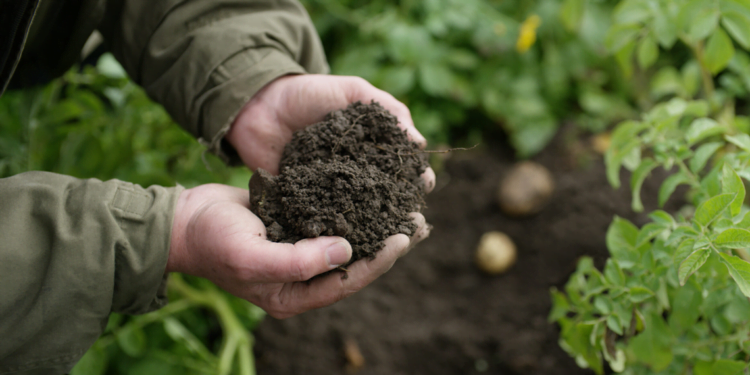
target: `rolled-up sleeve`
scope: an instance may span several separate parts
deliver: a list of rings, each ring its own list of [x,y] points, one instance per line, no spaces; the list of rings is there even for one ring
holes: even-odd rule
[[[205,0],[183,1],[120,0],[109,2],[105,20],[100,28],[114,54],[132,78],[143,87],[152,98],[163,105],[176,121],[226,162],[238,162],[237,156],[222,148],[222,139],[240,110],[256,92],[276,78],[287,74],[328,73],[328,67],[320,40],[306,11],[298,2],[290,0]]]
[[[165,305],[165,269],[169,253],[170,237],[175,205],[182,188],[143,187],[115,180],[104,182],[95,179],[83,180],[46,172],[29,172],[0,180],[0,373],[67,373],[101,334],[111,312],[137,314],[151,311]]]

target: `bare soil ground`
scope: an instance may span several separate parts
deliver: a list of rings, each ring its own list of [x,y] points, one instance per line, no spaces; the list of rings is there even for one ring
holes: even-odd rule
[[[630,208],[630,191],[626,186],[614,191],[607,183],[601,158],[589,150],[587,142],[564,132],[546,150],[533,159],[551,170],[557,183],[552,202],[538,215],[523,220],[506,217],[498,208],[496,194],[497,184],[514,163],[512,152],[502,139],[484,144],[482,152],[453,153],[438,181],[435,191],[427,196],[426,218],[434,227],[431,236],[398,262],[389,272],[355,295],[334,305],[282,321],[268,318],[257,329],[255,349],[259,374],[359,374],[363,375],[432,374],[587,374],[558,345],[557,328],[545,320],[550,308],[549,287],[564,285],[581,255],[591,255],[600,267],[606,258],[605,233],[614,215],[623,216],[642,226],[647,220],[645,214],[634,214]],[[513,239],[519,251],[517,264],[502,276],[486,276],[474,265],[474,251],[481,235],[492,230],[504,231]],[[655,199],[662,177],[658,173],[644,184],[643,197],[647,212],[656,208]],[[346,342],[357,344],[365,363],[356,369],[347,359],[344,348]],[[668,209],[677,209],[680,202],[669,202]]]

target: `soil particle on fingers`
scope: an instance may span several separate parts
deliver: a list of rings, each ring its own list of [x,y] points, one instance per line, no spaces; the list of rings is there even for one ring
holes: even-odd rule
[[[397,119],[377,103],[365,104],[357,102],[342,110],[332,112],[321,122],[310,126],[294,134],[292,141],[285,148],[280,165],[280,176],[274,176],[259,168],[249,183],[251,209],[267,226],[267,238],[272,241],[292,243],[302,239],[323,236],[342,236],[352,245],[353,253],[350,263],[362,258],[373,258],[377,251],[381,250],[387,237],[400,233],[411,236],[417,229],[408,213],[421,211],[423,207],[424,184],[421,175],[428,167],[426,154],[422,153],[416,143],[409,141],[404,130],[397,126]]]

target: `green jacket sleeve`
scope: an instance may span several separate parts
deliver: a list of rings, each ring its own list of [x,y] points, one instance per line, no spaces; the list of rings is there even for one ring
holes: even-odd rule
[[[101,334],[111,312],[134,314],[145,313],[166,304],[164,273],[168,257],[170,236],[175,205],[182,188],[143,187],[119,181],[82,180],[45,172],[29,172],[0,180],[0,374],[66,374]]]
[[[328,73],[328,67],[320,40],[305,9],[294,0],[195,0],[191,1],[113,0],[108,2],[104,21],[100,28],[110,48],[132,78],[143,87],[154,100],[162,104],[176,121],[226,162],[234,164],[239,161],[235,153],[221,142],[236,115],[255,93],[274,79],[287,74],[314,73]]]

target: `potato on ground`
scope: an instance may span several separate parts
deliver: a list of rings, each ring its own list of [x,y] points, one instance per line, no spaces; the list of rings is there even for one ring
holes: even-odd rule
[[[543,166],[537,163],[526,161],[520,163],[513,167],[500,184],[498,192],[499,203],[503,212],[511,216],[519,217],[532,215],[538,213],[549,201],[552,195],[554,188],[554,182],[551,173]]]
[[[486,232],[481,238],[476,253],[476,263],[480,269],[489,274],[499,274],[508,270],[516,262],[516,247],[512,240],[504,233],[498,231]]]

